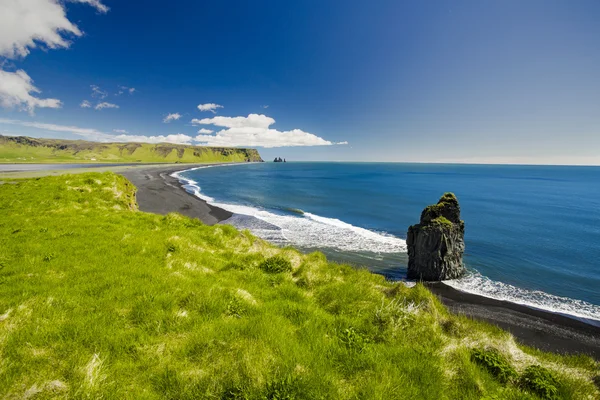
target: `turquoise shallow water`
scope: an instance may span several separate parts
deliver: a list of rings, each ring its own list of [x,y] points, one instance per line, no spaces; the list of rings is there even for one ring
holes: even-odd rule
[[[405,278],[407,260],[405,242],[407,227],[418,222],[421,210],[428,204],[435,203],[446,190],[458,195],[466,225],[466,264],[471,272],[468,277],[447,283],[462,290],[564,313],[600,320],[600,167],[508,166],[376,163],[297,163],[291,162],[211,167],[187,171],[179,174],[191,192],[235,213],[229,223],[249,229],[259,236],[281,245],[291,244],[306,251],[315,249],[323,251],[332,259],[365,266],[392,279]]]

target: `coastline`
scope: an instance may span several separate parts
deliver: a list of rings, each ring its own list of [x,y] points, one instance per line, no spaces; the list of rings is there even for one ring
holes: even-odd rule
[[[177,212],[188,217],[197,218],[207,225],[214,225],[231,217],[233,213],[218,207],[212,206],[205,201],[187,192],[179,180],[171,175],[175,173],[203,166],[207,164],[191,164],[182,169],[183,165],[167,167],[152,167],[127,170],[119,173],[131,181],[137,188],[136,196],[139,209],[146,212],[161,214],[166,214],[172,212]]]
[[[545,351],[549,351],[562,354],[587,354],[600,361],[600,326],[585,321],[576,317],[538,309],[506,301],[502,301],[476,294],[461,291],[441,282],[427,283],[426,287],[434,293],[451,312],[493,324],[511,333],[521,343]],[[185,192],[207,206],[217,208],[210,205],[200,198]],[[179,187],[185,191],[182,187],[179,181]],[[171,171],[171,173],[183,171]],[[185,170],[196,168],[192,167]]]
[[[470,318],[485,321],[510,332],[518,342],[541,350],[564,354],[586,354],[600,361],[600,327],[589,324],[574,317],[537,309],[510,302],[497,300],[483,296],[457,290],[442,282],[425,284],[454,314],[463,314]],[[205,166],[208,164],[176,164],[162,165],[147,165],[132,167],[95,168],[57,171],[36,171],[34,175],[55,175],[61,173],[75,173],[108,170],[121,174],[131,181],[137,188],[137,200],[140,210],[160,214],[175,212],[200,220],[207,225],[213,225],[230,218],[233,214],[226,210],[214,206],[186,191],[181,181],[171,174]]]

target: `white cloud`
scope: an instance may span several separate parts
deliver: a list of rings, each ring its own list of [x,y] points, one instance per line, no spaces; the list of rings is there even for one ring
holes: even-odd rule
[[[208,129],[204,128],[200,128],[202,129],[199,129],[197,133],[200,134],[209,134],[214,132],[215,131]]]
[[[164,123],[168,123],[173,120],[179,120],[181,117],[182,116],[178,113],[170,113],[172,114],[168,114],[163,120]]]
[[[39,89],[33,85],[33,81],[25,71],[19,69],[15,72],[11,72],[0,70],[0,106],[6,108],[16,108],[20,110],[25,110],[33,113],[36,107],[43,108],[59,108],[63,105],[60,100],[51,98],[45,99],[40,99],[31,94],[42,93]]]
[[[91,140],[106,142],[127,142],[168,143],[239,147],[243,146],[252,147],[265,147],[269,148],[291,146],[315,146],[341,144],[347,144],[347,142],[333,143],[310,133],[297,129],[281,132],[267,127],[243,126],[239,122],[239,118],[250,120],[255,119],[252,114],[247,117],[230,118],[236,121],[235,127],[229,127],[214,134],[208,129],[204,132],[199,131],[200,135],[193,137],[180,133],[175,134],[151,136],[139,135],[129,135],[125,130],[113,130],[117,135],[107,133],[94,129],[76,127],[6,119],[0,118],[0,123],[18,125],[50,131],[69,133],[79,135]]]
[[[206,134],[197,135],[194,139],[198,143],[210,146],[235,146],[264,147],[268,148],[294,146],[320,146],[337,144],[310,133],[298,129],[294,129],[289,131],[279,131],[269,127],[276,122],[273,118],[263,115],[251,114],[246,117],[223,117],[219,116],[211,118],[199,119],[193,119],[191,122],[196,125],[212,125],[227,128],[217,132],[214,135]],[[346,142],[342,142],[338,144],[346,144]]]
[[[268,109],[269,107],[269,105],[265,105],[261,106],[263,109]]]
[[[276,122],[273,118],[260,114],[250,114],[246,117],[241,116],[235,117],[231,117],[217,116],[212,118],[196,119],[192,119],[191,123],[198,125],[213,125],[222,127],[233,128],[267,128]]]
[[[212,113],[216,113],[216,110],[220,108],[224,108],[223,106],[213,103],[208,103],[204,104],[201,104],[197,106],[200,111],[211,111]]]
[[[98,103],[94,108],[97,110],[101,110],[105,108],[111,108],[118,109],[119,107],[118,105],[106,102],[100,102],[102,103]]]
[[[135,88],[123,86],[119,86],[119,93],[118,91],[117,95],[120,95],[124,93],[124,92],[128,92],[129,94],[133,94],[136,90]]]
[[[87,100],[83,100],[81,104],[80,105],[81,108],[89,108],[91,107],[91,103]]]
[[[161,143],[186,144],[190,144],[194,139],[191,137],[184,134],[178,133],[180,134],[172,134],[164,136],[163,135],[155,136],[133,135],[121,135],[115,136],[112,140],[116,141],[129,142]]]
[[[92,91],[92,97],[96,97],[100,99],[103,99],[107,97],[108,95],[109,94],[105,91],[101,90],[99,86],[95,85],[90,85],[90,87]]]
[[[109,12],[109,8],[103,4],[98,0],[68,0],[72,2],[83,3],[87,4],[96,8],[98,12],[103,13]]]
[[[49,48],[68,48],[71,42],[62,35],[82,36],[82,32],[66,18],[65,10],[62,4],[54,0],[1,0],[0,5],[0,56],[11,58],[24,57],[29,54],[30,50],[42,44]]]
[[[129,132],[127,130],[119,129],[113,129],[113,132],[123,134],[128,134]]]

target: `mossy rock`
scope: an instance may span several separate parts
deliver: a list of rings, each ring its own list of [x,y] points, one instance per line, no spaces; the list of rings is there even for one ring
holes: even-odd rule
[[[440,199],[437,204],[428,206],[422,211],[420,223],[426,225],[432,223],[449,222],[450,224],[455,223],[460,223],[460,208],[457,197],[453,193],[447,192]],[[444,218],[444,220],[440,220],[439,218]]]

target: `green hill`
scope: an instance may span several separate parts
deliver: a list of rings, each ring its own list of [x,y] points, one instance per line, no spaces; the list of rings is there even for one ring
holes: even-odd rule
[[[92,173],[21,180],[1,179],[0,190],[0,399],[383,399],[592,399],[600,396],[593,382],[598,373],[598,365],[588,357],[552,355],[518,345],[510,334],[490,325],[452,314],[421,284],[410,288],[359,268],[329,262],[320,252],[306,255],[292,249],[281,249],[228,225],[206,226],[199,221],[176,214],[163,216],[137,211],[134,186],[123,177],[112,173]]]
[[[194,163],[263,161],[256,149],[193,146],[162,143],[158,144],[140,143],[105,143],[77,140],[47,139],[41,139],[22,136],[0,136],[0,163],[69,163],[73,162],[82,163],[89,162],[93,163],[104,162],[118,163],[123,162],[138,162],[142,163],[157,162],[169,162]]]

